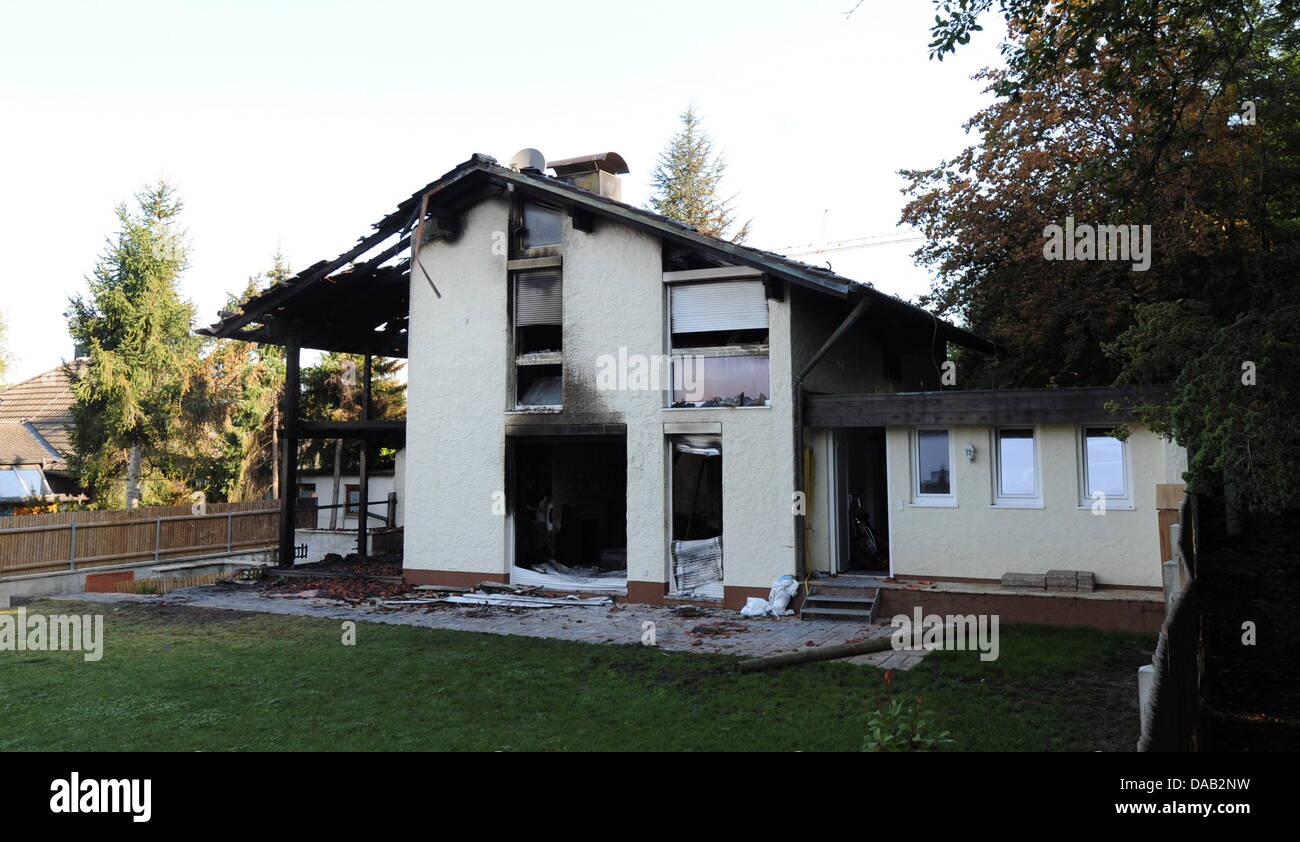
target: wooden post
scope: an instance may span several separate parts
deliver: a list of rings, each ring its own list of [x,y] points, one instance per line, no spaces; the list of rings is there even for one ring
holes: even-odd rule
[[[283,566],[292,566],[294,562],[294,553],[297,495],[297,464],[300,385],[300,346],[297,339],[289,339],[285,346],[286,369],[281,417],[284,425],[281,450],[280,481],[281,505],[278,556],[278,565]]]
[[[811,649],[804,649],[747,660],[735,664],[735,671],[742,673],[749,673],[775,668],[813,662],[838,659],[887,650],[892,648],[892,636],[887,635],[858,642]]]
[[[338,526],[338,511],[341,480],[341,466],[343,439],[335,439],[333,475],[329,529],[334,531]]]
[[[388,528],[393,529],[396,525],[396,514],[397,492],[391,490],[387,496],[386,524]]]
[[[360,454],[359,471],[358,553],[363,558],[368,557],[369,473],[370,439],[362,439]],[[362,421],[370,420],[372,390],[372,356],[368,354],[364,356],[362,406]]]

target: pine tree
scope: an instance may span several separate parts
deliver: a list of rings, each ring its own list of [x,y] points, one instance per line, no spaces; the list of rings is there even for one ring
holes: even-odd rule
[[[669,140],[651,176],[654,193],[650,199],[650,208],[660,214],[692,226],[702,233],[740,243],[744,242],[750,231],[750,221],[745,222],[734,234],[730,233],[734,225],[733,196],[724,198],[720,193],[727,165],[721,152],[715,154],[713,141],[704,129],[693,105],[680,115],[683,128]]]
[[[141,472],[156,463],[163,467],[167,442],[181,422],[183,396],[199,357],[200,341],[191,331],[193,307],[179,296],[178,281],[186,265],[184,234],[177,221],[183,206],[174,189],[163,180],[138,192],[134,211],[124,203],[116,209],[119,226],[88,280],[89,296],[73,296],[67,316],[72,337],[87,350],[88,362],[72,372],[75,394],[73,434],[75,451],[71,463],[98,505],[109,505],[111,483],[127,469],[126,506],[135,508],[141,501]]]

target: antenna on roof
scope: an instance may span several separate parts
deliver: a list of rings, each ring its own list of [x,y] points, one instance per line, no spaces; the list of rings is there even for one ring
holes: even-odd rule
[[[530,172],[543,173],[546,167],[546,158],[540,151],[534,148],[525,148],[514,154],[509,163],[509,168],[517,172]]]

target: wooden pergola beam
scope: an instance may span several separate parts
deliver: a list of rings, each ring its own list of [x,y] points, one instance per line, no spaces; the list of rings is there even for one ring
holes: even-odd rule
[[[286,369],[282,400],[282,416],[285,425],[281,453],[281,485],[280,489],[281,505],[277,562],[279,566],[292,566],[294,562],[295,533],[296,527],[298,439],[295,430],[300,412],[300,347],[296,340],[290,339],[285,346]]]

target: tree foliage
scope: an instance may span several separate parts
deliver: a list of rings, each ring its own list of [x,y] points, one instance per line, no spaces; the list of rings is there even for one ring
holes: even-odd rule
[[[660,214],[692,226],[703,233],[741,243],[749,236],[750,222],[746,222],[733,232],[735,225],[733,205],[735,196],[725,197],[721,193],[726,167],[723,153],[715,153],[713,140],[703,128],[699,117],[693,105],[680,115],[682,129],[670,139],[660,156],[652,175],[653,194],[650,200],[650,208]]]
[[[1170,403],[1142,408],[1142,420],[1188,447],[1192,489],[1225,485],[1253,509],[1300,506],[1300,484],[1281,467],[1300,460],[1300,440],[1283,421],[1300,411],[1293,373],[1297,351],[1296,273],[1300,250],[1300,91],[1296,15],[1290,3],[1127,2],[1000,1],[1010,26],[1007,70],[984,73],[1000,98],[968,123],[980,141],[933,169],[906,172],[912,199],[903,216],[928,234],[918,257],[937,272],[931,302],[999,343],[997,358],[961,362],[964,387],[1162,383],[1176,387]],[[1150,269],[1135,272],[1130,261],[1045,261],[1045,226],[1069,217],[1085,223],[1150,225],[1153,242]],[[979,2],[941,2],[932,51],[950,50],[972,31],[973,14],[993,6]],[[1256,378],[1243,377],[1248,361]]]
[[[190,380],[185,406],[186,436],[193,449],[195,471],[190,483],[204,491],[208,499],[250,500],[270,496],[275,474],[275,410],[282,392],[285,375],[284,350],[278,346],[223,339],[213,340]],[[266,286],[282,283],[291,275],[283,255],[276,253],[271,270],[258,277],[251,277],[242,294],[230,297],[222,314],[236,311]]]
[[[301,409],[304,420],[352,421],[361,420],[362,414],[364,356],[330,352],[323,355],[317,364],[303,368],[301,374]],[[376,357],[372,359],[372,387],[370,416],[372,420],[394,420],[406,418],[406,385],[399,375],[406,363],[400,359]],[[334,443],[329,440],[314,439],[303,443],[302,463],[320,468],[332,467]],[[343,454],[342,469],[344,473],[355,473],[359,468],[359,446],[354,442],[347,442]],[[379,464],[392,458],[392,452],[379,454]]]

